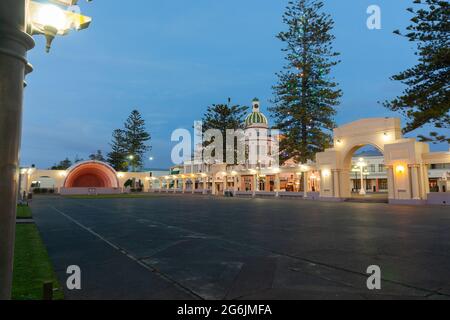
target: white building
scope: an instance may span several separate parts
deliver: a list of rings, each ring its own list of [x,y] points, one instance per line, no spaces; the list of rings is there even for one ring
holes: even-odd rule
[[[208,164],[198,160],[186,162],[183,167],[178,168],[178,173],[161,178],[169,182],[163,183],[167,188],[159,191],[167,192],[198,193],[219,195],[229,192],[239,196],[267,196],[288,197],[297,196],[305,198],[332,201],[343,201],[355,195],[361,188],[361,168],[354,167],[360,162],[365,163],[362,173],[364,189],[368,193],[385,193],[390,203],[427,204],[450,204],[449,180],[450,152],[430,153],[428,144],[415,141],[414,139],[403,139],[401,131],[400,120],[392,118],[376,118],[374,119],[363,119],[343,126],[334,130],[334,146],[317,155],[317,161],[299,165],[291,160],[280,166],[259,164],[253,165],[248,164],[231,166],[224,164]],[[261,113],[259,101],[254,100],[252,112],[245,121],[246,129],[255,128],[266,130],[270,127],[266,117]],[[367,145],[375,147],[381,153],[363,158],[354,152]],[[269,138],[267,148],[271,148]]]

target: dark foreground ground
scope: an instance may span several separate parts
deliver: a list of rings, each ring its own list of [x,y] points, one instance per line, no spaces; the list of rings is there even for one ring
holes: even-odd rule
[[[57,197],[37,198],[33,204],[33,214],[61,282],[65,287],[67,266],[78,265],[82,271],[82,289],[78,291],[64,291],[67,299],[344,299],[397,299],[402,298],[427,299],[450,299],[450,209],[443,207],[418,207],[355,203],[330,203],[295,200],[260,199],[230,199],[180,195],[176,196],[155,196],[139,199],[65,199]],[[379,265],[382,271],[382,291],[369,291],[366,286],[367,277],[365,273],[369,265]]]

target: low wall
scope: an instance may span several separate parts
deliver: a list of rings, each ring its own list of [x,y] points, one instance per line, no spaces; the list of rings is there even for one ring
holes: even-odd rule
[[[434,205],[445,205],[450,206],[450,192],[442,193],[444,192],[440,193],[429,193],[427,199],[427,204]]]
[[[279,192],[279,197],[282,198],[302,198],[304,197],[304,193],[302,192]]]
[[[106,195],[115,194],[119,194],[123,191],[119,188],[61,188],[60,190],[60,194],[63,195]]]

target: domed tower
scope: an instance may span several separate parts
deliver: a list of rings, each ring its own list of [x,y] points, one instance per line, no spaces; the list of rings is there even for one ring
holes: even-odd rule
[[[245,120],[245,127],[248,128],[255,128],[268,129],[269,127],[267,117],[262,113],[261,112],[260,107],[260,103],[259,99],[255,98],[252,103],[253,107],[253,110],[251,114],[249,114]]]
[[[247,152],[248,156],[247,163],[248,168],[261,168],[270,166],[271,162],[269,157],[267,156],[270,151],[271,139],[269,136],[269,125],[267,117],[261,112],[260,102],[259,99],[255,98],[252,103],[253,107],[252,113],[247,116],[245,120],[245,126],[246,136],[248,140],[248,147]]]

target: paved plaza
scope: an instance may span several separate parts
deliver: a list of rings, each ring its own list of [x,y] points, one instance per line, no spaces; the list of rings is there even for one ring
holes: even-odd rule
[[[39,197],[32,201],[33,214],[61,283],[65,284],[67,277],[66,270],[69,265],[78,265],[82,272],[82,289],[78,291],[65,291],[66,299],[402,299],[450,299],[450,211],[448,207],[412,206],[397,206],[378,203],[338,203],[295,200],[218,198],[189,195],[156,195],[137,199],[79,199],[56,197]],[[366,285],[367,278],[366,271],[369,265],[379,265],[382,271],[382,290],[369,292]]]

